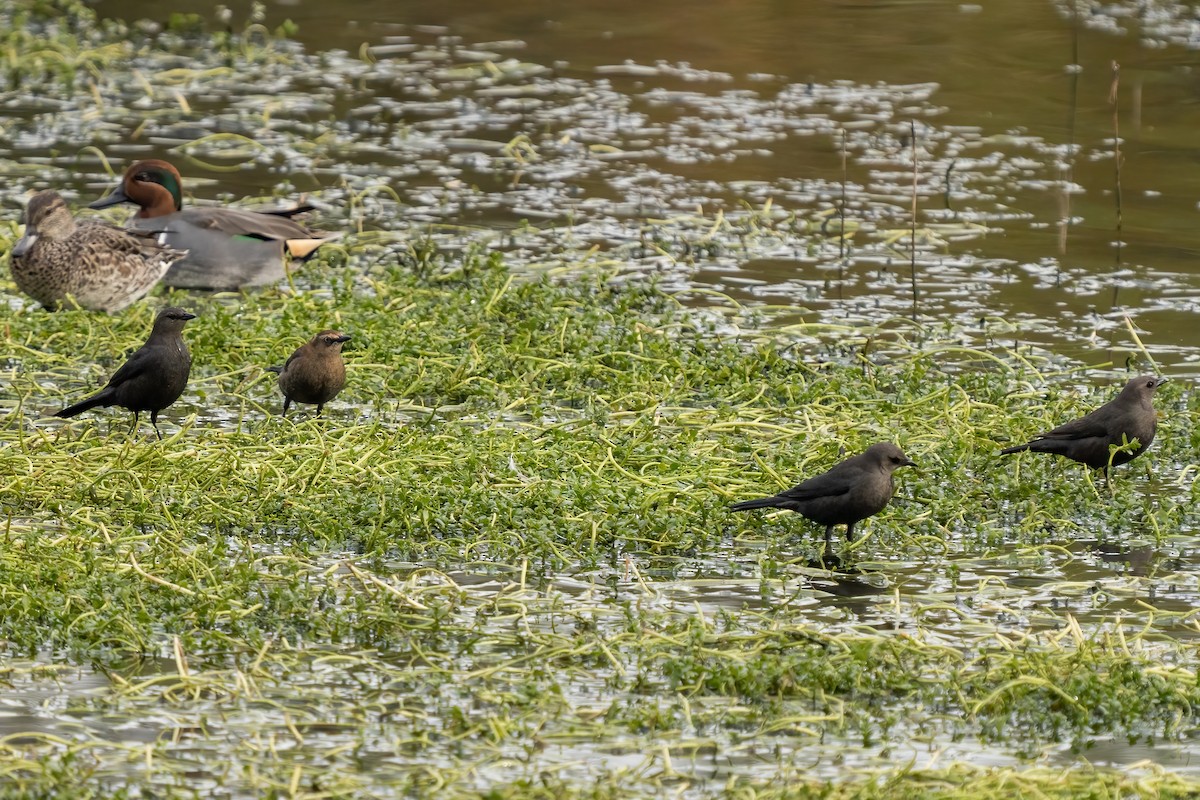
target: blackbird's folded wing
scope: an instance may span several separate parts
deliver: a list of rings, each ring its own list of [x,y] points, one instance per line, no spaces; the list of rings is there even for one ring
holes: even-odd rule
[[[848,494],[854,485],[861,481],[862,477],[861,470],[851,466],[845,469],[840,468],[848,466],[844,464],[827,472],[804,481],[796,486],[780,493],[779,497],[797,501],[811,500],[824,497],[833,497]]]
[[[133,379],[145,372],[151,366],[154,359],[149,348],[144,346],[132,354],[129,358],[113,375],[107,385],[111,387],[116,387]]]
[[[1078,440],[1092,438],[1107,438],[1109,434],[1109,428],[1105,423],[1099,412],[1107,410],[1102,408],[1079,419],[1068,422],[1036,437],[1038,439]]]
[[[283,366],[281,371],[286,371],[291,365],[295,361],[303,354],[305,348],[299,348],[291,354]]]

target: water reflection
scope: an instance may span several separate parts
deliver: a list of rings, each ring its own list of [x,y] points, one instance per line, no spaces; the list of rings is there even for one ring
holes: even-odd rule
[[[1190,322],[1200,289],[1192,263],[1194,214],[1187,156],[1200,117],[1182,59],[1169,46],[1153,50],[1039,0],[973,5],[922,3],[810,6],[764,2],[696,8],[626,3],[522,4],[517,8],[473,1],[445,3],[357,3],[351,17],[322,3],[296,2],[268,6],[268,24],[290,16],[300,24],[299,39],[312,49],[379,45],[378,58],[396,60],[445,48],[448,62],[469,62],[474,51],[512,54],[559,82],[532,93],[497,87],[463,95],[482,99],[492,90],[491,111],[474,101],[423,101],[402,88],[332,101],[367,131],[381,118],[405,123],[436,146],[447,170],[410,167],[422,159],[389,160],[418,219],[448,196],[418,188],[428,177],[466,181],[483,194],[445,207],[455,217],[501,228],[573,207],[577,222],[594,215],[602,198],[617,221],[621,202],[636,216],[669,215],[688,203],[712,211],[773,202],[790,212],[820,211],[825,226],[847,178],[855,232],[850,262],[832,257],[845,242],[782,241],[787,253],[711,258],[684,245],[683,258],[696,264],[683,279],[748,298],[801,307],[811,315],[862,322],[909,310],[907,252],[902,244],[886,259],[862,251],[876,212],[897,205],[881,222],[901,228],[911,182],[907,118],[937,121],[918,128],[923,164],[922,221],[953,221],[938,252],[920,254],[920,314],[1000,315],[1027,329],[1029,339],[1086,362],[1123,361],[1130,353],[1120,320],[1135,314],[1155,357],[1184,371],[1194,370]],[[634,192],[620,168],[603,171],[568,158],[550,169],[528,164],[524,175],[492,170],[480,151],[544,125],[544,102],[554,100],[564,114],[556,138],[619,147],[621,160],[648,164],[653,182]],[[1116,232],[1109,90],[1112,61],[1123,63],[1122,227]],[[892,102],[872,112],[847,96],[844,104],[815,109],[802,97],[842,82],[848,87],[887,84]],[[99,0],[100,12],[129,18],[162,16],[165,7],[140,0]],[[221,175],[235,194],[271,187],[268,175]],[[577,229],[577,233],[619,243],[626,235],[620,224]],[[471,73],[450,66],[431,75],[454,92]],[[905,87],[929,86],[930,103],[907,97]],[[209,6],[178,0],[170,8],[209,14]],[[957,239],[973,219],[990,233]],[[349,158],[376,162],[386,151],[371,148]],[[245,19],[250,3],[231,3],[235,20]],[[1006,31],[1003,53],[993,47],[996,30]],[[569,97],[583,92],[590,101],[570,109]],[[608,90],[631,101],[613,104],[602,92]],[[535,140],[544,161],[553,151]],[[174,131],[183,141],[202,132]]]
[[[1019,764],[1031,756],[1026,743],[1007,745],[976,739],[962,719],[927,717],[915,728],[898,696],[886,731],[819,732],[810,701],[798,699],[790,721],[763,731],[751,720],[739,734],[739,704],[719,695],[696,694],[688,706],[698,720],[717,713],[722,725],[684,726],[682,737],[662,740],[653,723],[658,714],[674,716],[676,699],[659,691],[633,701],[621,682],[619,662],[602,658],[554,679],[562,719],[540,718],[539,743],[532,751],[523,735],[496,743],[419,735],[430,719],[451,721],[464,712],[481,723],[498,707],[499,697],[547,674],[532,660],[524,671],[504,667],[576,631],[610,642],[611,654],[626,653],[622,637],[633,609],[703,619],[716,648],[726,635],[745,638],[755,627],[799,646],[836,633],[912,636],[973,658],[974,646],[999,634],[1021,637],[1039,631],[1061,632],[1074,623],[1138,636],[1148,623],[1137,607],[1149,601],[1159,610],[1161,633],[1188,637],[1169,612],[1197,607],[1196,565],[1158,577],[1110,573],[1102,554],[1110,549],[1083,541],[1074,553],[1003,551],[988,557],[956,552],[943,563],[861,561],[855,576],[800,568],[777,580],[754,575],[757,554],[728,549],[717,558],[732,577],[712,578],[711,564],[687,560],[621,559],[606,571],[531,578],[528,566],[482,563],[443,575],[412,565],[394,565],[398,585],[418,576],[425,585],[442,585],[461,600],[442,611],[439,626],[463,645],[449,654],[397,644],[387,653],[315,646],[268,666],[252,653],[196,658],[181,672],[179,655],[108,664],[102,672],[76,667],[38,676],[31,665],[10,661],[0,733],[20,735],[8,744],[44,747],[38,734],[91,743],[111,781],[140,766],[119,757],[130,744],[148,746],[157,757],[188,765],[189,781],[210,781],[251,794],[249,777],[219,767],[231,754],[269,770],[268,754],[281,747],[301,762],[341,764],[350,750],[356,764],[375,764],[379,780],[392,781],[426,764],[453,771],[468,763],[479,785],[511,779],[512,758],[587,780],[614,770],[653,768],[667,746],[675,776],[695,788],[713,780],[782,774],[802,763],[807,774],[838,779],[848,770],[880,768],[898,757],[923,762],[957,758],[977,764]],[[1195,771],[1194,750],[1187,742],[1140,747],[1107,746],[1101,738],[1086,753],[1091,763],[1131,765],[1151,754],[1187,774]],[[316,567],[330,581],[366,569],[341,554]],[[641,721],[625,731],[594,727],[607,716]],[[469,687],[449,679],[448,667],[479,674]],[[1037,747],[1052,758],[1060,747],[1051,741]],[[1152,560],[1152,547],[1127,549]],[[646,581],[655,570],[676,576]],[[649,630],[648,637],[678,636]]]
[[[1124,314],[1134,315],[1153,354],[1175,371],[1195,371],[1194,317],[1200,286],[1194,267],[1191,151],[1198,112],[1180,54],[1090,30],[1077,31],[1047,3],[1027,1],[969,7],[932,3],[812,4],[612,4],[358,3],[353,9],[309,2],[271,8],[299,19],[308,49],[378,47],[368,58],[329,53],[284,80],[274,73],[203,85],[194,92],[194,118],[128,116],[109,108],[97,140],[113,156],[161,155],[214,131],[243,133],[259,142],[250,170],[222,171],[246,153],[189,151],[188,186],[200,200],[305,189],[327,194],[329,213],[379,236],[376,263],[411,257],[405,243],[431,229],[439,248],[460,252],[479,245],[507,252],[517,269],[572,269],[583,252],[634,275],[655,274],[677,289],[712,289],[763,308],[767,323],[857,326],[910,313],[915,274],[919,317],[958,319],[977,343],[1036,344],[1089,363],[1123,364],[1135,355]],[[653,712],[683,714],[662,676],[635,691],[622,682],[627,653],[603,653],[648,610],[695,624],[696,636],[784,628],[910,636],[973,653],[1003,635],[1018,641],[1078,626],[1187,641],[1195,638],[1200,566],[1189,530],[1166,536],[1138,526],[1075,542],[1047,525],[1036,548],[1019,548],[999,536],[946,540],[945,551],[876,561],[815,561],[802,541],[732,542],[685,558],[615,553],[610,563],[561,571],[465,560],[439,579],[454,599],[441,610],[452,652],[412,652],[400,641],[385,655],[315,647],[262,673],[240,652],[238,664],[197,665],[196,701],[184,703],[146,677],[193,688],[172,657],[54,677],[25,672],[9,679],[0,731],[160,745],[207,782],[246,780],[222,768],[234,750],[251,762],[278,747],[326,770],[328,762],[400,774],[469,761],[470,779],[484,786],[518,763],[580,776],[624,770],[666,773],[663,752],[701,784],[737,775],[778,776],[797,766],[826,777],[906,760],[1012,764],[1027,753],[975,740],[957,719],[936,732],[895,729],[886,745],[846,730],[822,739],[801,719],[808,702],[779,730],[763,732],[737,696],[699,696],[694,706],[730,724],[680,723],[685,741],[659,742]],[[57,101],[15,106],[13,158],[39,158],[85,197],[108,183],[81,139],[76,113],[53,116]],[[1140,122],[1126,128],[1125,222],[1114,232],[1107,61],[1136,64],[1123,77],[1140,90]],[[483,742],[483,721],[523,692],[562,701],[545,728]],[[586,631],[590,660],[559,680],[540,635]],[[102,0],[103,13],[155,17],[190,5]],[[203,425],[234,428],[247,411],[181,406]],[[919,232],[910,251],[907,214],[913,145],[918,155]],[[1073,110],[1067,70],[1078,34],[1087,57]],[[1167,750],[1111,747],[1096,755],[1118,765]],[[353,553],[319,564],[323,580],[345,579]],[[331,412],[339,425],[363,422],[372,410],[344,406]],[[46,176],[13,170],[9,199]],[[484,693],[457,680],[466,673],[495,679]],[[404,581],[423,565],[392,564],[388,579]],[[1184,741],[1167,754],[1191,770],[1191,746]],[[609,715],[624,722],[617,734],[591,725]],[[787,562],[764,575],[764,550]],[[268,96],[274,103],[270,125],[256,112]],[[499,669],[514,654],[533,654],[514,668]],[[165,68],[149,54],[139,68]],[[1061,218],[1074,219],[1063,244]]]

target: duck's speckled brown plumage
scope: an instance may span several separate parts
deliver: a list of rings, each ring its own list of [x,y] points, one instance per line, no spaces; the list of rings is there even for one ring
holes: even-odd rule
[[[47,190],[31,196],[24,214],[25,234],[13,248],[11,267],[13,278],[20,290],[50,309],[58,308],[72,298],[81,308],[112,312],[123,310],[149,292],[164,275],[172,264],[185,256],[185,252],[160,245],[153,238],[120,229],[96,220],[75,220],[59,193]]]
[[[175,167],[168,162],[152,159],[134,163],[124,173],[121,184],[108,195],[90,204],[90,208],[102,208],[126,201],[138,205],[140,210],[127,222],[128,228],[156,236],[164,244],[189,251],[187,257],[172,266],[163,281],[166,285],[183,288],[227,290],[271,284],[285,277],[287,263],[309,259],[321,244],[339,237],[314,232],[289,218],[311,206],[266,212],[259,212],[227,207],[183,207],[182,179]]]

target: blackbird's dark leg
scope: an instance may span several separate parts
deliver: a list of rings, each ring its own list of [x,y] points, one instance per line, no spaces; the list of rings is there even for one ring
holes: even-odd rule
[[[162,436],[161,432],[157,426],[157,416],[158,412],[156,410],[151,412],[151,418],[152,424],[156,432],[157,437],[161,442]]]
[[[285,395],[285,399],[284,402],[282,416],[286,417],[288,411],[290,406],[291,401],[290,398]]]
[[[852,536],[855,523],[852,522],[847,525],[846,536],[847,541],[852,541]]]
[[[139,419],[140,412],[136,411],[134,413],[134,420],[128,435],[132,435],[135,434],[138,427]]]
[[[825,545],[818,564],[822,568],[831,568],[830,564],[836,565],[838,560],[834,553],[832,542],[832,538],[834,525],[827,525],[825,533]]]

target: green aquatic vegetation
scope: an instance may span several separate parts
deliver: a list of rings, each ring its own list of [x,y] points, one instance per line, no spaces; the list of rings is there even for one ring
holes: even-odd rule
[[[629,253],[654,251],[665,265],[787,249],[819,255],[843,230],[857,248],[900,244],[890,224],[871,234],[826,212],[760,206],[645,220],[611,250],[587,250],[591,235],[569,224],[541,257],[503,255],[547,243],[547,229],[528,225],[489,240],[448,223],[411,232],[395,227],[396,189],[348,177],[340,230],[355,230],[280,288],[248,294],[158,296],[117,317],[24,308],[6,278],[0,399],[0,685],[7,699],[0,748],[0,797],[244,796],[543,797],[1190,797],[1200,789],[1188,772],[1128,763],[1187,751],[1196,729],[1196,400],[1183,381],[1161,391],[1162,428],[1153,448],[1104,483],[1077,465],[1044,456],[996,457],[999,448],[1096,407],[1125,376],[1097,356],[1086,366],[1016,341],[1023,328],[995,318],[967,329],[945,319],[825,321],[793,306],[747,308],[715,290],[671,289],[631,270]],[[263,86],[302,53],[252,18],[208,35],[200,18],[172,17],[164,29],[99,22],[82,4],[6,5],[8,73],[78,91],[92,75],[102,118],[127,114],[131,82],[113,63],[146,58],[145,114],[193,123],[210,115],[198,97]],[[898,497],[837,548],[839,572],[818,565],[821,529],[794,514],[730,515],[731,501],[778,491],[879,439],[897,441],[922,467],[897,475]],[[48,415],[100,386],[147,333],[155,304],[171,302],[200,313],[186,332],[196,363],[186,395],[162,415],[165,440],[128,428],[128,413],[99,410],[65,423]],[[319,418],[306,411],[285,420],[271,367],[323,326],[351,332],[347,388]],[[279,158],[281,148],[342,163],[351,137],[312,137],[306,109],[289,118],[259,103],[235,113],[275,129],[282,145],[222,133],[196,139],[172,152],[191,159]],[[537,139],[515,137],[499,170],[552,155]],[[980,232],[965,225],[922,228],[923,247]],[[303,63],[323,75],[348,64],[326,53]],[[357,89],[397,79],[386,70],[364,78]],[[448,73],[457,81],[482,79],[476,66]],[[41,51],[31,46],[24,23],[42,32]]]
[[[79,91],[92,95],[100,105],[110,76],[145,48],[174,52],[210,50],[215,44],[216,52],[226,53],[227,64],[246,65],[263,61],[278,62],[287,57],[278,54],[276,45],[295,29],[289,21],[270,31],[261,22],[262,10],[255,9],[236,32],[230,23],[209,33],[209,24],[197,15],[172,14],[162,34],[154,24],[133,28],[120,21],[100,17],[87,4],[78,0],[18,0],[0,7],[0,69],[6,76],[10,87],[31,95],[41,88],[54,96]],[[180,68],[174,75],[155,75],[155,82],[177,83],[189,75],[214,73]],[[151,84],[143,76],[139,82],[148,92],[154,93]]]
[[[201,316],[187,333],[198,365],[187,396],[164,415],[184,426],[159,447],[125,435],[125,417],[101,411],[69,424],[38,421],[69,399],[96,387],[145,333],[149,307],[117,319],[75,312],[23,314],[9,326],[13,364],[6,448],[11,516],[53,521],[55,528],[19,531],[21,548],[62,548],[65,535],[108,536],[117,549],[203,541],[212,547],[231,534],[308,550],[336,547],[371,557],[442,563],[464,556],[511,564],[527,558],[542,571],[600,562],[627,552],[692,552],[722,544],[738,530],[756,530],[779,543],[815,541],[811,525],[789,514],[757,522],[731,518],[724,509],[732,498],[774,490],[878,438],[894,438],[919,455],[923,470],[901,479],[901,497],[869,527],[889,531],[867,548],[945,548],[948,538],[995,534],[1008,505],[1014,523],[997,543],[1059,541],[1065,531],[1185,521],[1184,508],[1141,494],[1130,483],[1139,461],[1114,480],[1130,487],[1106,499],[1096,488],[1083,509],[1066,483],[1088,481],[1083,470],[1047,459],[996,465],[991,435],[1002,418],[1009,372],[964,374],[935,364],[926,348],[909,356],[890,354],[864,376],[860,364],[789,358],[766,342],[748,345],[694,319],[659,290],[590,280],[569,286],[518,279],[494,264],[472,267],[473,280],[415,278],[395,270],[365,294],[337,285],[328,297],[262,293],[253,312],[220,298],[169,297],[193,305]],[[311,329],[329,324],[355,333],[347,392],[322,420],[276,418],[279,400],[266,367],[282,359]],[[1061,418],[1077,408],[1073,399],[1046,415]],[[60,571],[75,562],[49,558]],[[97,353],[82,362],[70,353]]]

